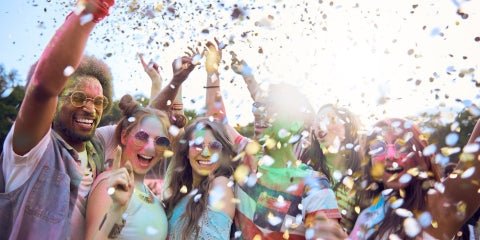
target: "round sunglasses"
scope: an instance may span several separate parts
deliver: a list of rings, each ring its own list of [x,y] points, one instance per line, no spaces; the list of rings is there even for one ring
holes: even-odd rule
[[[223,147],[222,143],[216,140],[212,140],[208,145],[208,147],[209,151],[214,152],[218,152],[222,151]],[[199,142],[193,141],[191,145],[189,146],[191,147],[195,150],[199,151],[199,152],[204,150],[206,146],[207,145],[203,142]]]
[[[134,134],[134,142],[136,146],[141,147],[145,146],[150,138],[150,135],[146,132],[142,130],[141,130]],[[170,141],[167,137],[163,136],[158,136],[153,139],[155,146],[156,149],[162,151],[166,150],[170,145]]]
[[[108,99],[104,96],[97,96],[93,98],[89,98],[84,92],[80,91],[75,91],[71,93],[65,96],[65,97],[70,98],[70,101],[73,106],[78,108],[86,105],[87,101],[91,101],[96,109],[99,110],[105,109],[108,105]]]

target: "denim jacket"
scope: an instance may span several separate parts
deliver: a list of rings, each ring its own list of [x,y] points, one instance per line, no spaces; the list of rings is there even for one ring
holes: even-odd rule
[[[5,181],[2,166],[3,156],[0,160],[0,234],[1,238],[16,239],[66,239],[70,237],[70,219],[77,197],[78,190],[82,177],[78,171],[75,160],[78,159],[78,153],[72,148],[57,134],[51,130],[51,136],[52,140],[49,144],[33,173],[27,181],[20,187],[10,192],[5,193]],[[103,162],[104,156],[103,149],[98,140],[92,140],[95,154],[88,154],[93,158],[96,169],[92,167],[96,173],[103,171]]]

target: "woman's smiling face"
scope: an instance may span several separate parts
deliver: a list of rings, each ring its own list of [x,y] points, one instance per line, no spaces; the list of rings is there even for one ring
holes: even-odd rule
[[[188,155],[190,164],[192,168],[193,179],[200,179],[205,177],[211,172],[217,169],[220,164],[222,154],[222,150],[223,146],[214,136],[211,130],[207,129],[196,129],[193,133],[191,138],[189,142],[189,151]]]
[[[132,129],[129,134],[122,135],[122,143],[124,146],[122,159],[128,160],[131,162],[134,172],[138,174],[146,174],[154,165],[158,163],[163,156],[164,151],[169,147],[170,143],[161,121],[157,117],[150,116],[143,119],[141,123]]]

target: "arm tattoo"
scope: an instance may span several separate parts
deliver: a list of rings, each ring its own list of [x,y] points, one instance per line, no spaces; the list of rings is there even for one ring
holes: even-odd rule
[[[104,224],[107,218],[107,213],[106,213],[102,221],[101,220],[101,224],[99,226],[99,231],[100,231]]]
[[[115,223],[110,232],[108,236],[108,238],[117,238],[125,225],[126,221],[123,219],[122,218],[122,223],[120,224]]]

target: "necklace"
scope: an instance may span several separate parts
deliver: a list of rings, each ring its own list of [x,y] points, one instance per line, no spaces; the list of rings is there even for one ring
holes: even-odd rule
[[[154,200],[154,197],[152,193],[143,185],[144,189],[145,189],[146,193],[140,190],[137,190],[135,187],[134,191],[135,193],[140,199],[141,200],[149,204],[152,204]]]

